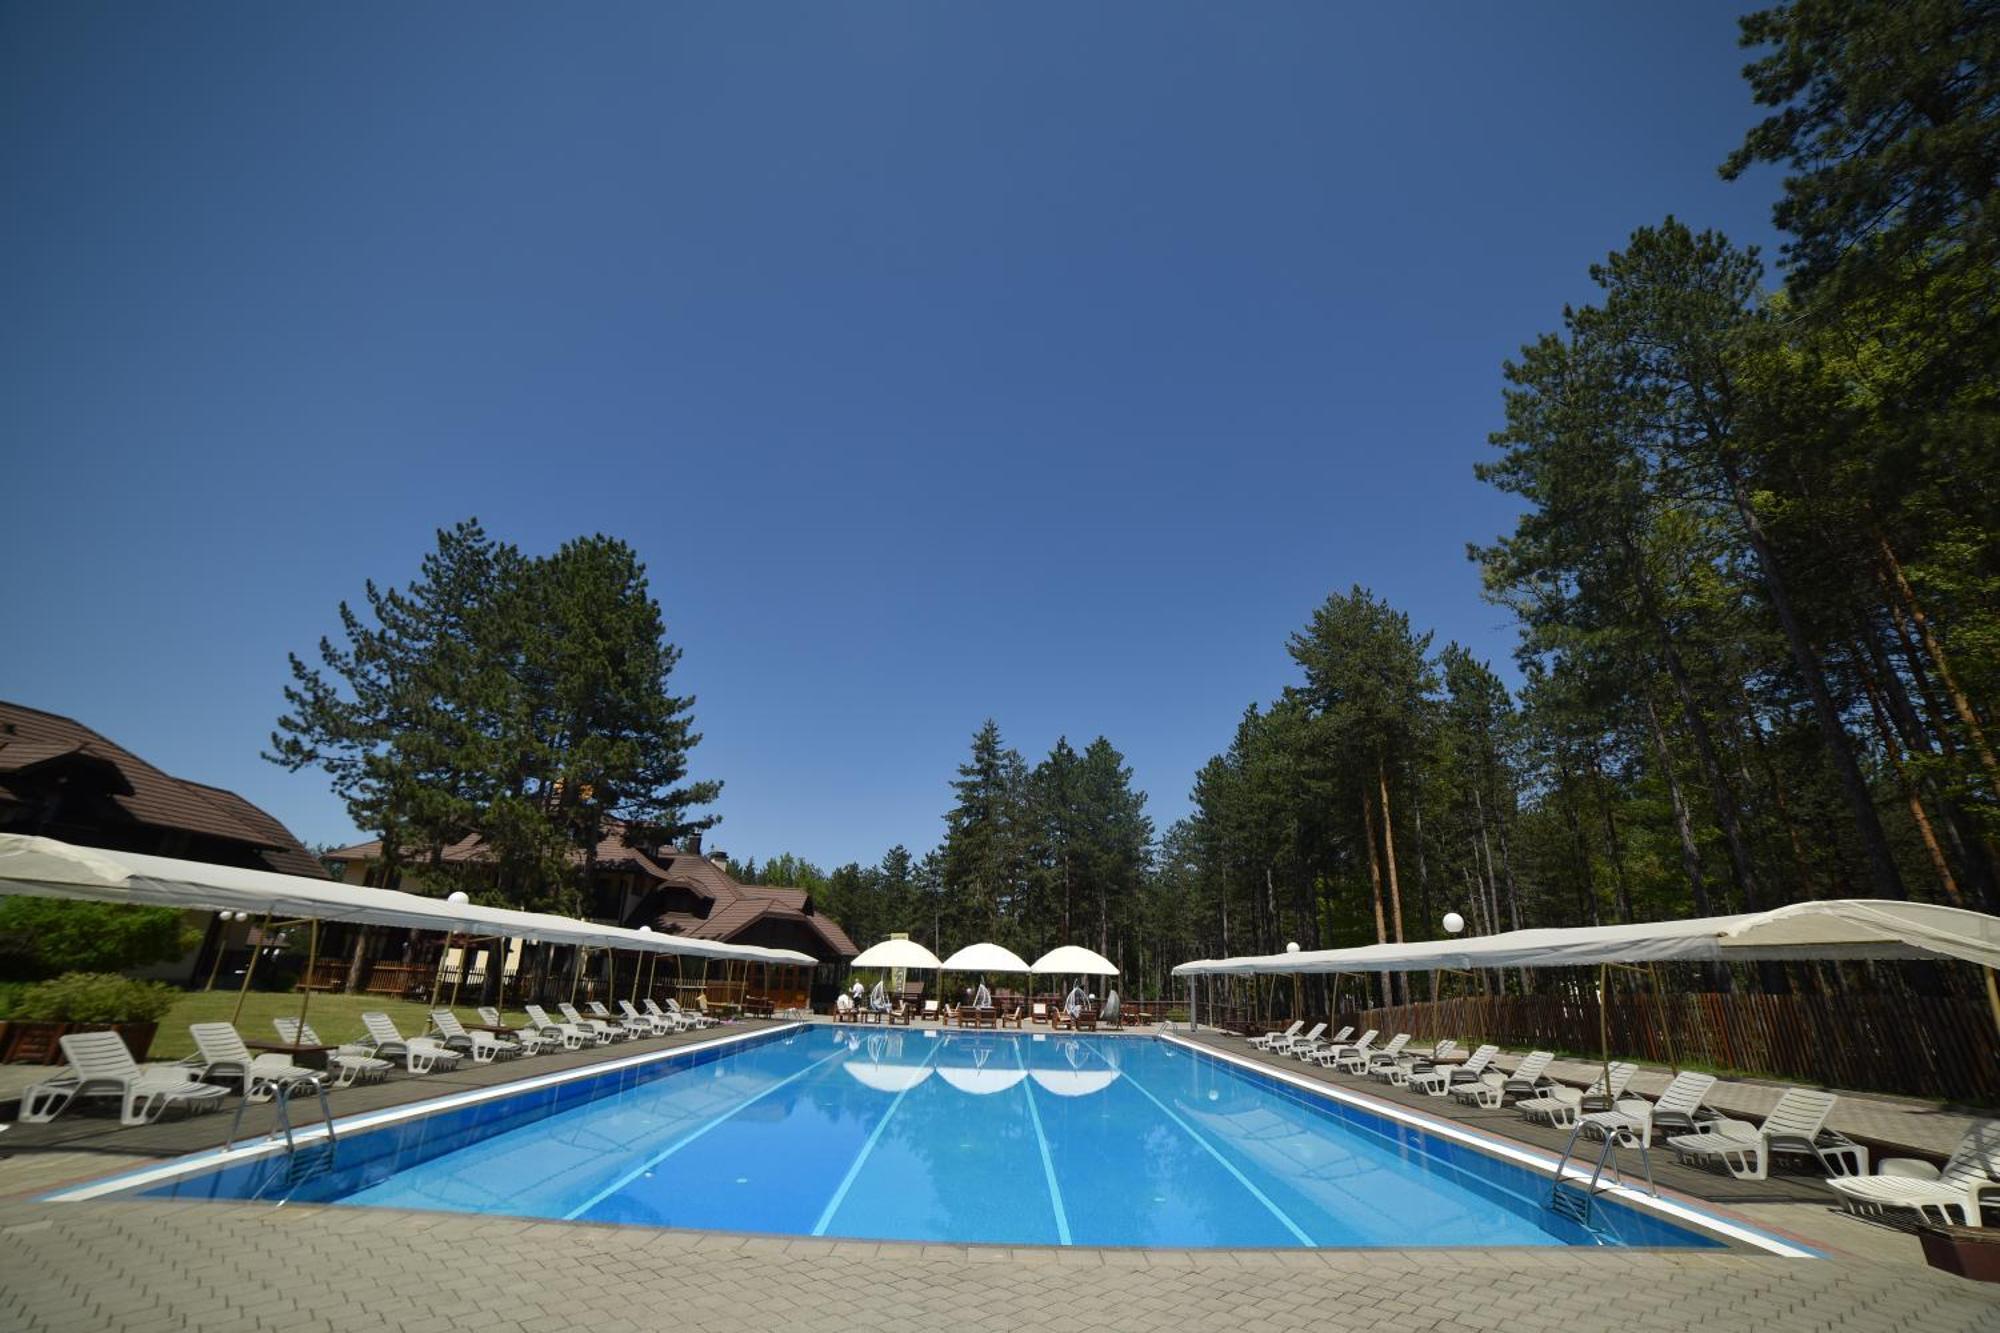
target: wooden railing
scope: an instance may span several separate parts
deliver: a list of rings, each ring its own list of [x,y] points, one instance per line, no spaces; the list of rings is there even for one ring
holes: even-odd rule
[[[1611,1054],[1658,1064],[1678,1063],[1778,1077],[1857,1091],[1875,1091],[1993,1106],[2000,1105],[2000,1046],[1993,1017],[1986,1003],[1955,998],[1694,992],[1659,996],[1614,996],[1607,1013]],[[1390,1033],[1409,1031],[1420,1043],[1446,1037],[1593,1055],[1599,1048],[1599,1007],[1594,997],[1548,994],[1527,996],[1467,997],[1360,1011],[1337,1020]]]

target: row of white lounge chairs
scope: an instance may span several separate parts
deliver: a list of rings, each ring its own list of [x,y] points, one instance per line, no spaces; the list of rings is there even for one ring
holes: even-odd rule
[[[431,1032],[406,1038],[386,1012],[364,1012],[362,1041],[328,1047],[309,1024],[293,1017],[273,1020],[285,1046],[328,1048],[326,1069],[302,1067],[283,1052],[253,1053],[232,1023],[223,1022],[191,1024],[196,1053],[179,1063],[135,1061],[121,1037],[111,1031],[70,1034],[59,1039],[68,1066],[62,1073],[24,1090],[19,1119],[32,1124],[49,1121],[85,1097],[118,1097],[121,1124],[147,1124],[175,1105],[189,1112],[218,1107],[232,1084],[247,1100],[268,1100],[273,1094],[381,1081],[398,1065],[415,1076],[450,1069],[467,1057],[480,1064],[553,1050],[605,1045],[635,1037],[664,1035],[710,1026],[719,1020],[681,1009],[672,998],[664,1009],[648,997],[643,1010],[621,999],[618,1014],[593,1001],[587,1016],[568,1003],[560,1004],[561,1020],[551,1018],[539,1005],[524,1005],[528,1023],[510,1028],[493,1007],[477,1009],[483,1027],[468,1029],[451,1009],[431,1010]]]
[[[1597,1140],[1614,1135],[1650,1148],[1658,1135],[1683,1162],[1718,1165],[1739,1179],[1764,1180],[1779,1156],[1809,1157],[1827,1172],[1826,1182],[1852,1211],[1876,1213],[1895,1207],[1981,1227],[1983,1208],[2000,1208],[2000,1120],[1975,1121],[1942,1167],[1914,1157],[1883,1159],[1870,1176],[1868,1149],[1826,1126],[1837,1095],[1805,1088],[1787,1088],[1760,1123],[1726,1116],[1705,1104],[1717,1077],[1692,1071],[1678,1073],[1655,1100],[1628,1091],[1638,1065],[1615,1061],[1584,1090],[1559,1082],[1546,1073],[1555,1056],[1549,1051],[1531,1051],[1510,1072],[1491,1067],[1499,1048],[1484,1044],[1458,1064],[1443,1063],[1458,1047],[1448,1038],[1423,1051],[1409,1048],[1410,1034],[1398,1034],[1378,1048],[1373,1028],[1354,1038],[1352,1026],[1326,1038],[1326,1022],[1307,1031],[1302,1020],[1286,1029],[1248,1038],[1254,1048],[1492,1110],[1512,1104],[1525,1118]]]

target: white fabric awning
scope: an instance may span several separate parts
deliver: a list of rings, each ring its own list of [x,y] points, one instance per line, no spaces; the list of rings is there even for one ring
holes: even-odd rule
[[[800,952],[692,939],[545,914],[448,901],[400,891],[131,852],[75,846],[58,840],[24,835],[0,834],[0,894],[65,898],[210,911],[232,910],[258,915],[531,939],[589,947],[627,949],[724,960],[813,965],[816,960]]]
[[[1725,962],[1824,959],[1957,959],[2000,969],[2000,918],[1958,908],[1889,900],[1831,900],[1793,904],[1766,912],[1677,921],[1515,931],[1488,936],[1187,962],[1173,969],[1176,976],[1401,972],[1448,968],[1556,967],[1680,961]]]

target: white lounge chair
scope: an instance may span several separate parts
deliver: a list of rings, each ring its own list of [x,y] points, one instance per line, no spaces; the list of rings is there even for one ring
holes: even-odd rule
[[[672,1031],[685,1031],[698,1029],[704,1025],[698,1016],[684,1011],[664,1009],[655,1001],[649,997],[641,1001],[643,1013],[650,1017],[663,1023]]]
[[[1613,1132],[1625,1132],[1649,1149],[1655,1132],[1678,1130],[1690,1134],[1698,1132],[1701,1122],[1696,1117],[1706,1097],[1717,1081],[1715,1076],[1685,1070],[1676,1075],[1655,1103],[1639,1097],[1619,1098],[1609,1109],[1582,1114],[1571,1122],[1586,1137],[1602,1138]]]
[[[386,1058],[400,1058],[410,1073],[426,1074],[438,1069],[452,1069],[461,1059],[460,1053],[426,1037],[403,1038],[388,1014],[378,1011],[362,1013],[364,1027],[378,1054]]]
[[[1479,1046],[1465,1062],[1455,1065],[1438,1065],[1427,1071],[1412,1074],[1408,1082],[1408,1087],[1435,1097],[1445,1097],[1458,1083],[1477,1082],[1485,1072],[1487,1066],[1499,1052],[1496,1044]]]
[[[1436,1067],[1436,1062],[1456,1051],[1457,1045],[1454,1039],[1441,1039],[1426,1051],[1413,1054],[1407,1047],[1392,1063],[1372,1066],[1367,1070],[1370,1077],[1399,1087],[1406,1086],[1412,1074]]]
[[[1391,1067],[1412,1038],[1409,1033],[1397,1033],[1387,1044],[1380,1048],[1351,1052],[1335,1059],[1335,1067],[1344,1072],[1358,1074],[1366,1073],[1379,1061]]]
[[[627,1016],[621,1013],[614,1013],[601,1002],[591,1001],[586,1003],[592,1017],[616,1029],[622,1029],[628,1039],[653,1036],[657,1033],[652,1021],[640,1015]]]
[[[716,1025],[720,1020],[709,1015],[704,1011],[691,1011],[680,1006],[676,998],[670,996],[666,1002],[666,1008],[669,1013],[689,1021],[696,1027],[705,1028]]]
[[[505,1035],[519,1045],[526,1055],[535,1055],[550,1047],[562,1044],[559,1039],[548,1036],[534,1026],[508,1027],[497,1008],[483,1005],[475,1010],[482,1022],[491,1028],[506,1028]]]
[[[1295,1035],[1275,1043],[1266,1049],[1269,1053],[1280,1055],[1308,1054],[1319,1046],[1329,1025],[1323,1022],[1315,1025],[1303,1035]]]
[[[1288,1052],[1292,1057],[1304,1061],[1313,1060],[1317,1053],[1335,1045],[1346,1042],[1352,1035],[1353,1027],[1344,1027],[1332,1036],[1310,1041],[1300,1039]]]
[[[551,1020],[540,1006],[526,1003],[523,1008],[529,1019],[544,1036],[560,1041],[567,1049],[578,1049],[587,1044],[597,1045],[606,1044],[609,1038],[576,1024]]]
[[[1637,1064],[1630,1062],[1614,1062],[1609,1067],[1611,1081],[1608,1097],[1605,1078],[1602,1071],[1586,1089],[1558,1083],[1547,1085],[1534,1096],[1523,1098],[1515,1107],[1527,1120],[1546,1123],[1557,1128],[1571,1128],[1586,1106],[1594,1102],[1607,1109],[1615,1103],[1637,1071]]]
[[[349,1042],[327,1052],[328,1070],[333,1076],[333,1086],[340,1087],[385,1080],[393,1067],[392,1062],[367,1054],[369,1048]],[[273,1022],[281,1041],[293,1046],[325,1046],[309,1023],[302,1023],[298,1018],[275,1018]]]
[[[1325,1045],[1310,1053],[1309,1058],[1326,1068],[1345,1055],[1359,1051],[1364,1052],[1373,1049],[1374,1040],[1380,1034],[1378,1029],[1369,1029],[1353,1042],[1346,1043],[1338,1042]]]
[[[1863,1175],[1866,1171],[1866,1150],[1836,1134],[1829,1134],[1823,1126],[1838,1098],[1833,1094],[1809,1089],[1787,1088],[1760,1125],[1720,1117],[1695,1133],[1669,1136],[1667,1143],[1683,1161],[1716,1161],[1738,1179],[1761,1180],[1768,1178],[1770,1159],[1779,1153],[1811,1154],[1831,1175]]]
[[[328,1072],[297,1065],[281,1053],[252,1054],[232,1023],[227,1022],[191,1023],[190,1032],[198,1049],[193,1061],[201,1078],[211,1080],[234,1079],[245,1097],[255,1100],[267,1099],[276,1087],[282,1086],[289,1092],[301,1090],[328,1080]]]
[[[2000,1121],[1980,1120],[1968,1129],[1941,1170],[1924,1159],[1886,1158],[1877,1165],[1878,1174],[1830,1177],[1825,1183],[1841,1194],[1850,1211],[1874,1211],[1891,1207],[1913,1209],[1924,1220],[1933,1209],[1945,1224],[1952,1223],[1951,1210],[1957,1208],[1966,1227],[1982,1227],[1987,1192],[2000,1193]]]
[[[1280,1031],[1269,1031],[1259,1036],[1248,1037],[1248,1044],[1257,1049],[1268,1049],[1274,1044],[1281,1041],[1288,1041],[1302,1032],[1305,1026],[1305,1020],[1296,1020],[1287,1028]],[[1035,1018],[1039,1021],[1045,1017],[1045,1006],[1037,1002]]]
[[[680,1025],[663,1015],[657,1016],[646,1015],[636,1008],[631,1001],[620,999],[618,1004],[628,1026],[643,1030],[650,1035],[666,1035],[679,1030]]]
[[[431,1023],[448,1048],[471,1055],[475,1064],[487,1064],[499,1059],[519,1058],[525,1051],[516,1042],[492,1033],[467,1029],[453,1011],[446,1009],[431,1010]]]
[[[628,1039],[632,1034],[621,1026],[615,1026],[603,1020],[581,1014],[571,1002],[560,1002],[557,1007],[567,1021],[597,1035],[600,1045]]]
[[[39,1124],[53,1119],[79,1097],[116,1096],[121,1099],[120,1123],[128,1126],[149,1123],[171,1105],[181,1105],[190,1111],[218,1106],[226,1094],[222,1087],[198,1081],[192,1068],[177,1064],[138,1064],[118,1033],[107,1031],[65,1035],[58,1040],[68,1064],[67,1073],[27,1087],[22,1094],[20,1120]]]

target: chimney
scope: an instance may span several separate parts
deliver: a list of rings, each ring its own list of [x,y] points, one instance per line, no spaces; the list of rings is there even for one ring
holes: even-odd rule
[[[683,850],[691,854],[700,855],[702,848],[702,834],[700,830],[690,830],[683,839]]]
[[[728,855],[720,849],[715,849],[707,854],[707,859],[719,870],[727,871]]]

